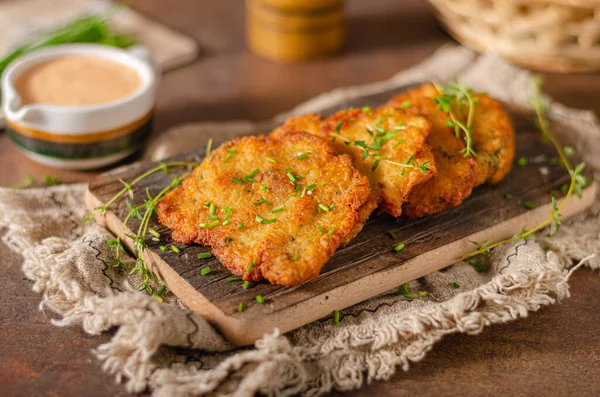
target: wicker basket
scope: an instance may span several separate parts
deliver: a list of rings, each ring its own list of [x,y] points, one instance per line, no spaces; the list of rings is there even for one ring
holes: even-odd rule
[[[453,36],[462,43],[480,52],[489,51],[495,52],[514,62],[533,69],[558,72],[580,72],[600,70],[600,0],[429,0],[437,12],[439,18]]]

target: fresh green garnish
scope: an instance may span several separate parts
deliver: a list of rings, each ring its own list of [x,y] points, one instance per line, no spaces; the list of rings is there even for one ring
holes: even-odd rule
[[[242,302],[240,302],[238,306],[238,307],[237,311],[239,312],[243,312],[243,310],[244,306]]]
[[[160,234],[154,229],[153,228],[149,228],[148,231],[152,236],[158,239],[159,237],[160,239]]]
[[[260,187],[261,190],[269,192],[270,190],[266,184],[267,183],[262,183],[261,182]]]
[[[365,106],[361,108],[361,111],[366,114],[370,115],[372,114],[372,110],[371,107],[367,106]]]
[[[390,230],[386,232],[389,237],[395,240],[397,239],[396,235],[395,234],[392,230]]]
[[[399,253],[403,251],[405,247],[405,245],[404,243],[400,243],[394,247],[393,252],[395,253]]]
[[[254,205],[260,205],[264,203],[268,205],[268,206],[272,206],[273,205],[264,198],[261,195],[260,200],[253,202]]]
[[[302,159],[306,159],[308,156],[309,155],[314,153],[312,152],[308,151],[310,152],[305,152],[298,154],[297,159],[302,160]]]
[[[508,193],[505,193],[504,198],[508,200],[512,198],[513,197],[512,194]]]
[[[52,177],[54,176],[45,176],[44,178],[46,186],[55,186],[60,184],[60,179],[58,176]]]
[[[240,229],[244,227],[244,224],[241,223],[237,225],[237,228]]]
[[[570,146],[565,146],[563,149],[564,155],[568,157],[572,156],[574,153],[574,148]]]
[[[339,133],[342,127],[343,123],[341,122],[340,122],[336,125],[335,130],[338,134]]]
[[[418,298],[420,297],[410,294],[410,288],[408,283],[407,283],[400,285],[400,292],[402,296],[409,300],[419,299]]]
[[[319,225],[318,227],[317,225],[317,229],[319,230],[319,232],[323,234],[325,232],[323,227]]]
[[[209,206],[209,212],[211,215],[215,215],[216,214],[217,208],[215,204],[211,202]]]
[[[340,321],[340,312],[338,310],[334,310],[332,314],[332,320],[334,325],[338,325]]]
[[[227,154],[228,153],[224,161],[226,163],[231,159],[233,155],[238,153],[238,151],[233,149],[229,150],[227,150]]]
[[[276,219],[265,219],[261,216],[258,214],[256,214],[255,219],[257,223],[262,224],[268,224],[276,222]]]
[[[520,166],[524,166],[528,165],[528,159],[525,157],[520,157],[518,160],[518,165]]]
[[[278,207],[280,208],[276,208],[271,211],[273,214],[278,213],[283,211],[285,209],[282,207]]]
[[[234,277],[230,277],[226,278],[226,282],[233,282],[240,281],[241,279],[241,277],[237,276],[232,276]]]
[[[211,271],[210,267],[207,266],[203,267],[200,271],[201,275],[208,275]]]
[[[293,261],[295,261],[299,259],[299,255],[298,254],[294,254],[294,256],[292,258]]]
[[[201,228],[213,228],[219,225],[219,221],[218,220],[214,220],[214,221],[206,223],[200,223],[199,226]]]
[[[248,289],[250,285],[250,282],[248,281],[244,281],[243,285],[242,283],[242,288],[244,289]]]
[[[407,109],[411,107],[412,105],[412,104],[409,100],[402,102],[399,106],[398,104],[398,108],[403,109]]]
[[[325,212],[329,212],[330,211],[329,207],[328,207],[325,205],[321,203],[319,203],[318,208],[323,211]]]
[[[259,304],[263,304],[264,303],[264,299],[261,295],[257,295],[255,298],[256,300]]]
[[[330,228],[327,234],[329,235],[327,236],[332,236],[336,228],[336,226],[334,226]]]
[[[203,252],[205,253],[198,253],[197,256],[198,259],[205,259],[210,258],[212,257],[212,253],[208,252]]]
[[[454,282],[449,282],[448,285],[449,286],[456,289],[460,288],[460,285],[458,283]]]
[[[238,184],[243,184],[243,181],[235,177],[230,178],[232,179],[232,181]]]
[[[244,177],[244,180],[248,182],[257,182],[254,178],[260,171],[260,169],[256,169],[249,174]]]
[[[246,273],[249,274],[251,273],[251,271],[255,265],[257,259],[256,256],[254,256],[252,261],[248,267],[247,266]]]
[[[162,251],[166,251],[167,249],[167,247],[163,245],[159,246],[159,249]]]
[[[34,178],[30,175],[27,175],[23,180],[15,184],[9,186],[10,188],[17,189],[25,188],[31,186],[35,182]]]
[[[177,247],[173,245],[170,246],[172,247],[170,247],[172,251],[176,253],[180,253],[180,249]]]
[[[272,163],[276,163],[276,160],[270,157],[266,156],[264,157],[265,159],[266,160]]]
[[[535,208],[536,207],[535,203],[531,202],[530,203],[529,201],[524,203],[524,208],[530,210]]]

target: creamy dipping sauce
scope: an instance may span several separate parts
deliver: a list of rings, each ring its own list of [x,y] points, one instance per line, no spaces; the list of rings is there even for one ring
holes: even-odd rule
[[[105,104],[117,101],[133,94],[141,88],[142,82],[140,74],[135,70],[118,62],[98,57],[73,55],[58,57],[35,65],[27,69],[17,76],[15,80],[15,88],[22,100],[22,105],[35,104],[43,104],[65,106],[80,106]]]

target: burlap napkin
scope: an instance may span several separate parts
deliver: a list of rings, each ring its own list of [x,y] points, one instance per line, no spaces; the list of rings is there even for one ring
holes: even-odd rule
[[[461,332],[477,334],[486,326],[518,319],[539,308],[569,296],[568,278],[574,262],[600,269],[600,261],[594,256],[600,249],[600,201],[596,201],[592,209],[565,224],[555,237],[516,242],[493,251],[490,270],[479,274],[469,264],[459,263],[444,271],[431,274],[410,284],[410,292],[426,291],[426,297],[411,300],[394,290],[343,311],[339,326],[326,318],[284,335],[277,333],[266,335],[251,348],[236,349],[225,341],[207,323],[184,308],[167,292],[165,304],[130,288],[138,283],[125,273],[118,273],[109,265],[114,253],[105,246],[111,235],[96,224],[82,226],[84,185],[68,185],[44,189],[0,190],[0,226],[5,228],[4,241],[24,256],[23,271],[34,282],[33,289],[43,295],[40,308],[58,314],[59,319],[52,322],[59,326],[80,325],[88,334],[97,334],[119,327],[110,342],[99,346],[94,352],[104,363],[104,369],[126,383],[127,391],[136,392],[149,388],[154,396],[182,396],[213,395],[250,396],[258,392],[271,396],[286,396],[299,393],[308,396],[321,395],[333,389],[351,390],[371,381],[390,378],[398,366],[407,371],[410,362],[421,360],[437,341],[447,334]],[[381,83],[341,89],[320,96],[277,118],[320,109],[345,99],[383,91],[412,82],[434,79],[445,80],[456,77],[473,87],[509,102],[525,103],[529,96],[528,73],[491,56],[478,57],[463,47],[445,47],[422,64]],[[199,136],[203,129],[220,138],[256,131],[261,125],[243,122],[192,125],[171,131],[167,139],[154,142],[148,154],[154,158],[190,149],[190,142],[203,143]],[[550,117],[570,123],[581,132],[575,142],[590,166],[600,170],[600,127],[593,113],[569,109],[554,103]],[[183,145],[170,144],[174,137],[185,139]],[[460,288],[448,287],[454,281]]]

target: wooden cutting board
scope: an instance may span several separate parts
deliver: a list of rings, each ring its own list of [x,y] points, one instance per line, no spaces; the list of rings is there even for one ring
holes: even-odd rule
[[[318,278],[294,287],[282,287],[259,283],[245,290],[240,282],[226,282],[230,274],[215,258],[199,260],[196,254],[209,251],[205,246],[175,244],[182,252],[160,251],[158,246],[173,244],[169,231],[154,218],[150,225],[161,234],[160,241],[147,240],[146,263],[191,310],[216,326],[228,340],[236,344],[249,344],[276,328],[285,332],[330,315],[333,311],[348,307],[452,264],[461,256],[474,250],[473,241],[496,240],[512,236],[526,226],[532,227],[547,218],[551,211],[551,189],[560,192],[561,185],[569,182],[569,177],[561,167],[549,163],[556,155],[552,146],[541,141],[541,134],[535,126],[535,115],[529,111],[505,105],[515,124],[517,153],[516,159],[524,156],[530,160],[526,167],[515,164],[510,174],[497,186],[479,186],[462,205],[432,216],[415,220],[395,219],[385,214],[372,216],[360,234],[346,247],[339,249],[325,266]],[[130,181],[156,164],[137,163],[100,176],[89,185],[87,204],[89,208],[99,207],[123,187],[119,180]],[[128,212],[124,199],[119,201],[99,221],[115,234],[122,230],[121,237],[128,249],[132,251],[132,242],[126,235],[139,227],[136,220],[123,227],[122,221]],[[134,187],[134,205],[142,204],[147,186],[153,196],[171,182],[171,177],[161,172],[152,175]],[[565,218],[583,210],[591,204],[596,194],[596,185],[592,184],[585,189],[582,199],[570,198],[562,213]],[[342,108],[380,105],[403,88],[338,105],[321,113],[327,115]],[[567,125],[553,123],[553,130],[566,145],[573,130]],[[191,160],[203,156],[203,148],[175,158]],[[405,243],[405,248],[399,255],[391,251],[400,242]],[[207,276],[200,275],[200,268],[209,265],[212,272]],[[524,207],[525,202],[534,202],[536,208],[529,210]],[[264,296],[264,305],[255,301],[256,295]],[[397,241],[387,236],[390,229],[396,235]],[[237,310],[240,303],[245,305],[242,313]],[[580,162],[574,154],[573,163]]]

